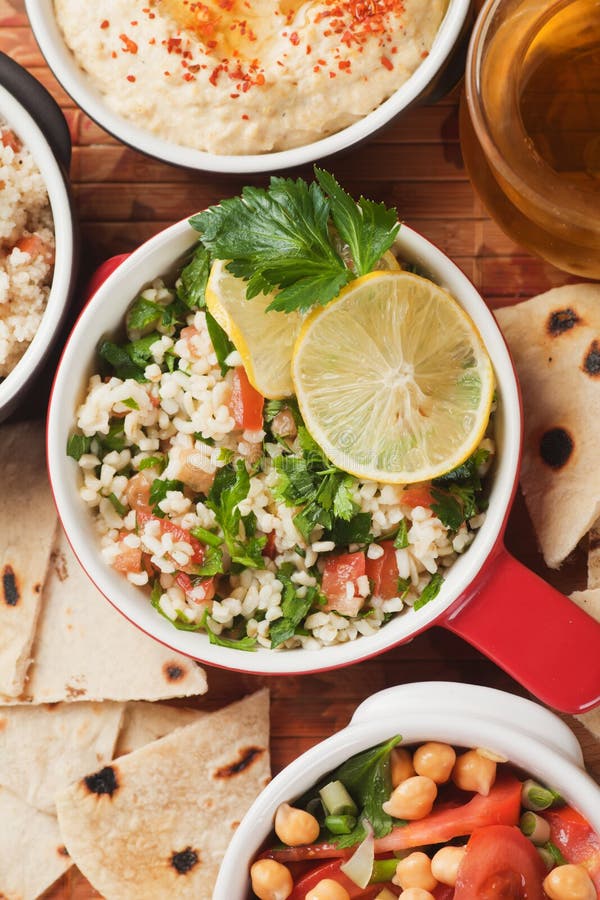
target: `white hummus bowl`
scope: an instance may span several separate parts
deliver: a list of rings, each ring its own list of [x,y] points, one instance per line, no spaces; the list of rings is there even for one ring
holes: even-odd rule
[[[517,381],[508,350],[492,314],[466,276],[442,252],[408,226],[401,226],[396,246],[401,257],[417,265],[455,297],[477,326],[493,362],[499,401],[496,419],[497,454],[487,515],[470,548],[449,568],[439,597],[416,613],[410,609],[391,620],[374,635],[316,650],[275,651],[263,648],[251,653],[210,644],[206,633],[179,631],[152,607],[146,590],[133,585],[103,561],[92,515],[79,495],[80,471],[76,462],[66,456],[67,439],[74,429],[77,408],[85,397],[89,376],[98,370],[97,345],[102,337],[122,332],[125,312],[139,291],[155,279],[173,271],[198,238],[186,219],[161,232],[128,257],[108,264],[111,273],[100,273],[95,285],[97,289],[81,315],[67,343],[58,369],[50,402],[47,439],[50,480],[61,520],[76,556],[95,585],[125,617],[166,646],[211,665],[258,674],[306,673],[336,668],[369,658],[408,640],[432,624],[440,624],[466,638],[489,655],[540,698],[565,711],[582,711],[600,702],[600,625],[510,556],[504,547],[503,534],[517,483],[521,443],[521,411]]]
[[[14,131],[32,155],[45,183],[53,216],[56,247],[54,273],[46,307],[36,335],[24,354],[12,370],[0,383],[0,421],[10,415],[33,384],[57,337],[66,314],[76,275],[77,261],[77,235],[68,179],[68,170],[71,154],[71,143],[66,122],[59,108],[48,92],[25,70],[4,54],[0,54],[0,115]]]
[[[600,788],[585,771],[581,749],[573,733],[557,716],[533,702],[495,689],[449,682],[424,682],[389,688],[370,697],[358,707],[348,726],[303,754],[279,773],[259,796],[242,820],[225,854],[213,894],[213,900],[250,897],[249,866],[272,830],[275,812],[282,802],[291,802],[308,790],[325,775],[350,757],[398,734],[402,735],[404,746],[434,740],[462,747],[484,747],[504,756],[517,766],[557,791],[586,818],[590,825],[600,834]]]
[[[428,56],[408,80],[386,101],[364,118],[336,133],[315,142],[288,150],[252,155],[219,155],[193,149],[162,139],[112,111],[103,96],[79,65],[65,41],[55,17],[53,0],[25,0],[25,5],[34,34],[47,63],[62,86],[78,105],[103,128],[128,145],[162,161],[191,169],[232,174],[268,172],[296,166],[329,156],[359,143],[371,136],[420,99],[434,99],[449,90],[463,73],[469,22],[470,0],[449,0],[447,12]]]

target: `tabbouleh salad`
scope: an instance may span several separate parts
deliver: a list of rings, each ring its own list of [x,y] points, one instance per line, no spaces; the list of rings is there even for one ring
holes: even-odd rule
[[[151,604],[178,629],[207,632],[210,642],[244,650],[318,648],[374,634],[386,621],[406,610],[411,615],[438,596],[447,569],[468,547],[485,518],[487,474],[494,457],[493,416],[477,449],[463,464],[430,482],[402,485],[360,480],[331,464],[306,428],[295,399],[267,400],[250,383],[237,348],[206,308],[205,288],[212,257],[202,238],[173,284],[158,280],[142,291],[127,311],[124,341],[103,340],[99,346],[100,371],[92,376],[66,450],[81,469],[80,496],[94,514],[104,560],[135,585],[147,588]],[[389,242],[379,241],[378,254],[393,249],[396,231],[388,226]],[[299,185],[274,178],[276,184]]]

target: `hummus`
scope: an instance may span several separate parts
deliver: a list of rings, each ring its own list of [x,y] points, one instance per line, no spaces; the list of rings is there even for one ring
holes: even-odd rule
[[[113,111],[166,141],[219,154],[252,154],[291,148],[313,142],[352,124],[376,108],[409,78],[428,54],[444,15],[448,0],[238,0],[95,0],[94,4],[74,0],[55,0],[56,16],[69,48]]]

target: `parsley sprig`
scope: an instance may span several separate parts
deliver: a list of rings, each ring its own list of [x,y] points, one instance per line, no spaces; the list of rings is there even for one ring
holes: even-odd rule
[[[295,180],[272,176],[268,189],[245,187],[240,196],[225,200],[192,218],[189,223],[199,232],[202,245],[215,258],[228,260],[227,270],[248,282],[246,296],[250,299],[260,293],[278,292],[268,309],[283,311],[306,310],[315,305],[324,305],[337,296],[342,288],[354,278],[372,271],[380,257],[392,246],[399,228],[396,211],[362,197],[357,202],[345,192],[331,174],[315,167],[316,181],[309,184],[301,179]],[[342,253],[345,245],[349,254]]]

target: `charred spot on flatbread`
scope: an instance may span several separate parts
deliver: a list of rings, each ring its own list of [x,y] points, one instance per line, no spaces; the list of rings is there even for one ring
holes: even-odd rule
[[[597,340],[593,340],[585,356],[582,367],[584,372],[589,376],[596,377],[600,376],[600,344]]]
[[[98,772],[84,778],[84,783],[90,793],[94,793],[99,795],[106,794],[112,797],[119,787],[116,771],[112,766],[106,766]]]
[[[238,758],[233,762],[217,769],[215,773],[215,778],[227,779],[235,776],[248,769],[265,753],[265,749],[253,746],[246,748],[242,748],[239,752]]]
[[[557,427],[548,430],[541,436],[539,447],[540,456],[545,464],[554,469],[561,469],[566,465],[570,458],[574,448],[574,442],[570,434],[563,427]]]
[[[180,665],[175,663],[165,663],[163,667],[164,672],[167,680],[173,682],[181,680],[184,676],[185,672],[184,668]]]
[[[69,857],[69,853],[65,845],[59,845],[61,846],[57,847],[57,852],[59,856],[68,857]]]
[[[557,310],[551,313],[548,319],[547,326],[547,330],[551,336],[558,336],[570,330],[580,322],[580,318],[571,307],[563,309]]]
[[[173,853],[170,859],[170,863],[175,870],[181,875],[184,875],[191,871],[200,861],[199,853],[188,846],[185,850]]]
[[[10,565],[5,565],[2,574],[2,596],[5,604],[13,607],[17,605],[20,598],[20,594],[15,573]]]

